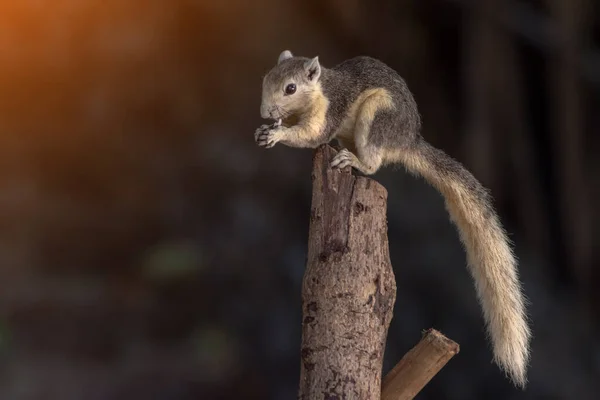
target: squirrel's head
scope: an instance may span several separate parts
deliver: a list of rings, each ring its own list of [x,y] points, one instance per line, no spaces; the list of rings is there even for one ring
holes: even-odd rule
[[[262,88],[261,117],[267,119],[285,119],[293,115],[301,114],[309,110],[313,101],[321,92],[319,81],[321,74],[321,68],[318,57],[311,58],[301,57],[294,57],[290,51],[285,50],[280,55],[276,66],[271,69],[264,78]]]

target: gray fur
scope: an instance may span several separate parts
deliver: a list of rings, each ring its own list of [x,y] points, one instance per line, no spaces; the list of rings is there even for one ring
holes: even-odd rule
[[[330,69],[324,69],[322,73],[323,90],[332,105],[328,114],[327,132],[331,133],[343,118],[347,109],[363,91],[374,88],[386,88],[392,94],[396,107],[396,111],[382,111],[376,118],[381,129],[372,129],[370,135],[372,144],[378,147],[389,148],[408,145],[420,134],[421,122],[416,103],[403,78],[394,70],[379,60],[365,56],[360,56],[345,61]]]

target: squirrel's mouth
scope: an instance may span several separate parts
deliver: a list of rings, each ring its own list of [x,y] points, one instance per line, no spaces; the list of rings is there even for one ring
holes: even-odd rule
[[[289,127],[295,125],[299,122],[299,116],[292,112],[286,112],[286,110],[282,110],[277,108],[268,113],[269,114],[265,113],[261,116],[265,119],[273,121],[275,125],[281,125]]]
[[[286,116],[281,118],[283,126],[292,126],[297,124],[299,120],[299,118],[295,115],[288,115]]]
[[[299,117],[295,115],[291,114],[287,115],[285,115],[270,117],[268,119],[274,122],[275,125],[280,125],[288,127],[296,125],[299,121]]]

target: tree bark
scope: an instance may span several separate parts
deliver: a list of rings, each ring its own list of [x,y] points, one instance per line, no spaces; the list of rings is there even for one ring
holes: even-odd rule
[[[380,399],[382,364],[388,328],[391,321],[396,294],[396,284],[390,260],[386,221],[387,192],[383,186],[369,178],[353,175],[349,167],[342,170],[332,170],[329,165],[336,151],[326,144],[315,151],[313,162],[313,191],[309,235],[307,268],[304,277],[302,291],[303,310],[299,399]]]

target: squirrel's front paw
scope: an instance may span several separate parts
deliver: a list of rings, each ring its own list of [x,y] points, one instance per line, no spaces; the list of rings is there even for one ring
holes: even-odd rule
[[[260,132],[257,137],[256,141],[259,146],[267,148],[272,148],[279,140],[279,135],[280,131],[276,129],[277,130],[268,130]]]
[[[281,119],[273,124],[267,125],[263,125],[255,131],[255,140],[258,145],[262,147],[269,148],[273,147],[280,139],[281,131],[282,131],[281,124]]]
[[[271,129],[271,125],[267,125],[265,124],[263,125],[262,125],[255,131],[254,136],[255,141],[258,143],[259,141],[266,132],[268,132],[269,129]]]

